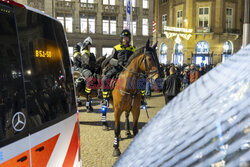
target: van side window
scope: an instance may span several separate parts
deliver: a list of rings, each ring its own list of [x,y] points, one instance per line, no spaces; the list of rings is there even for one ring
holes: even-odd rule
[[[17,37],[16,26],[13,13],[10,8],[5,7],[0,4],[0,66],[0,141],[4,140],[7,141],[12,137],[23,132],[28,131],[26,117],[27,119],[27,114],[25,105],[24,90],[23,80],[21,67],[20,56],[18,50],[18,41]],[[0,147],[4,143],[0,142]]]
[[[51,121],[59,121],[66,118],[71,115],[76,111],[74,90],[71,71],[70,68],[70,61],[66,42],[62,26],[58,22],[47,17],[21,8],[17,8],[16,11],[17,24],[20,42],[21,52],[23,60],[23,65],[27,103],[27,108],[30,120],[30,127],[39,127]]]

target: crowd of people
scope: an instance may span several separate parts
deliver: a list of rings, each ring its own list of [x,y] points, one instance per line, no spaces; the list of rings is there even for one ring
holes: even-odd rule
[[[193,64],[187,65],[188,64],[179,65],[169,64],[167,65],[161,64],[161,70],[164,71],[164,79],[162,89],[162,91],[165,97],[165,102],[166,104],[180,92],[196,81],[196,80],[209,71],[216,66],[214,65],[201,65],[203,66]]]

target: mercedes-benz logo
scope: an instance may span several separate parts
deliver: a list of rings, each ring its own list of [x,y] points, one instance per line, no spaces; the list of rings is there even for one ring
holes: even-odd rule
[[[26,124],[26,120],[25,116],[22,112],[19,112],[15,113],[15,114],[12,119],[12,127],[13,127],[15,131],[22,131]]]

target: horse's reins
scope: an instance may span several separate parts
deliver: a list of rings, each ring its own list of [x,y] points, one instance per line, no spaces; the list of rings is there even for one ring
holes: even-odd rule
[[[144,61],[145,70],[145,74],[141,72],[140,73],[136,72],[130,70],[124,66],[122,66],[122,68],[129,72],[134,74],[139,77],[142,77],[146,79],[150,79],[156,75],[158,70],[152,71],[148,71],[148,64],[146,58],[146,52],[147,52],[145,48],[144,53],[144,55],[139,64],[140,66]],[[135,93],[131,93],[124,91],[120,89],[119,88],[120,92],[121,92],[125,94],[130,95],[132,94],[132,98],[131,109],[134,103],[134,98],[136,94],[140,94],[140,91],[136,91]],[[149,76],[149,75],[151,74],[155,74],[150,77]]]

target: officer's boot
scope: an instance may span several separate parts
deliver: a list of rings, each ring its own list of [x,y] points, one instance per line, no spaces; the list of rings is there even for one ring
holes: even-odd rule
[[[86,95],[87,93],[86,98],[87,96],[86,106],[87,112],[93,112],[92,103],[90,95],[91,93],[91,89],[86,87],[85,89]]]

